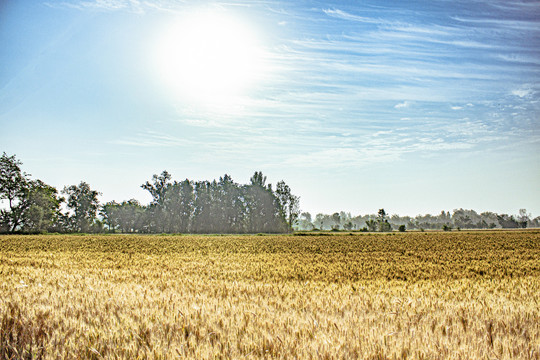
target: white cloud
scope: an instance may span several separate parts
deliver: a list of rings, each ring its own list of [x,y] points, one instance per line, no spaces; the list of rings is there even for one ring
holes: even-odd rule
[[[361,167],[374,162],[385,161],[393,161],[398,159],[403,151],[399,149],[385,148],[378,147],[378,148],[361,149],[347,148],[334,148],[303,154],[294,155],[285,161],[286,164],[293,165],[298,167],[331,168],[340,168]]]
[[[409,101],[405,101],[397,104],[393,107],[397,109],[406,108],[410,107],[410,103]]]
[[[451,109],[454,110],[461,110],[464,108],[461,106],[452,106]]]
[[[530,89],[517,89],[512,91],[512,94],[521,98],[525,97],[531,94],[532,92],[532,90]]]
[[[368,23],[381,23],[381,20],[379,20],[371,18],[364,17],[352,14],[346,12],[338,9],[323,9],[323,12],[329,16],[345,20],[361,22]]]

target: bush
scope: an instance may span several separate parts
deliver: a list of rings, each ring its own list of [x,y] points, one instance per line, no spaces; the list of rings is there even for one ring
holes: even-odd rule
[[[400,225],[398,229],[400,233],[401,232],[405,232],[406,230],[406,226],[404,225]]]

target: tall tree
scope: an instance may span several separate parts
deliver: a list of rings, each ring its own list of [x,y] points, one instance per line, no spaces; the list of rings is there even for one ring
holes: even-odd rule
[[[154,174],[152,178],[152,182],[148,181],[140,187],[150,192],[153,199],[147,210],[149,214],[149,230],[153,232],[166,232],[169,224],[170,224],[170,215],[166,210],[166,193],[171,184],[171,175],[166,171],[164,171],[159,175]]]
[[[314,228],[314,224],[312,222],[312,215],[308,212],[303,212],[300,214],[299,221],[299,228],[302,230],[311,230]]]
[[[341,223],[341,219],[340,214],[336,212],[332,214],[332,219],[334,223],[333,229],[339,230],[340,228]]]
[[[64,199],[58,196],[58,192],[56,188],[46,184],[40,180],[30,181],[27,201],[28,207],[23,213],[21,224],[21,230],[28,232],[40,232],[52,230],[62,230],[58,226],[61,215],[60,210],[60,206]]]
[[[0,159],[0,200],[4,199],[7,200],[8,210],[4,209],[0,210],[0,227],[3,231],[12,232],[16,230],[21,225],[23,218],[23,213],[27,210],[30,205],[28,199],[30,188],[30,184],[29,175],[25,173],[21,170],[22,163],[14,157],[15,155],[9,156],[4,152]]]
[[[71,210],[70,223],[73,231],[80,232],[89,232],[96,223],[97,217],[97,212],[99,208],[99,202],[98,197],[100,194],[99,192],[91,189],[89,184],[83,181],[78,185],[74,185],[64,188],[63,193],[67,195],[67,207]]]
[[[378,223],[379,231],[384,232],[391,231],[392,229],[391,225],[388,221],[387,218],[387,214],[385,210],[383,209],[379,209],[378,214]]]
[[[118,209],[120,205],[116,201],[112,201],[108,202],[101,206],[99,214],[102,218],[105,225],[107,225],[109,231],[114,232],[118,225]]]
[[[519,224],[519,227],[524,228],[526,228],[532,216],[529,212],[528,214],[526,209],[520,209],[519,212],[519,216],[518,214],[517,220]]]
[[[287,226],[279,200],[273,191],[271,184],[266,185],[266,176],[263,176],[262,172],[255,172],[250,180],[250,184],[244,187],[245,209],[247,226],[246,231],[251,233],[256,232],[282,232],[287,231]]]
[[[278,182],[276,188],[276,193],[280,206],[280,211],[283,217],[287,222],[289,231],[292,231],[293,227],[296,223],[297,220],[300,213],[299,204],[299,197],[293,195],[289,186],[283,181]]]
[[[9,156],[4,152],[0,159],[0,200],[7,200],[7,209],[0,209],[0,230],[6,232],[22,231],[31,232],[46,231],[53,228],[58,221],[60,214],[60,204],[63,200],[57,196],[58,194],[56,188],[50,186],[39,180],[31,180],[27,174],[21,170],[21,162],[15,158],[15,155]]]
[[[213,200],[212,187],[210,181],[199,181],[194,183],[194,204],[192,226],[192,231],[198,233],[210,233],[215,232],[212,220],[212,204]]]
[[[189,231],[190,223],[193,213],[194,200],[193,185],[190,180],[186,179],[186,180],[168,185],[168,189],[165,193],[164,211],[167,215],[168,222],[164,231],[177,233]]]

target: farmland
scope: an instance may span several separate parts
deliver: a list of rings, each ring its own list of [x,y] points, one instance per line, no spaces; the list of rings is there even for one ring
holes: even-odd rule
[[[306,236],[275,235],[213,236],[72,235],[0,236],[0,358],[20,358],[26,355],[48,359],[65,358],[248,359],[262,358],[465,359],[540,359],[540,230],[502,231],[317,234]]]

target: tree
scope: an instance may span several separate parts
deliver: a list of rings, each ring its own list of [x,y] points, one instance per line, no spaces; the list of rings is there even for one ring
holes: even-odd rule
[[[58,227],[61,215],[60,210],[60,206],[64,199],[58,196],[58,192],[56,188],[46,184],[40,180],[29,181],[29,188],[27,200],[28,206],[23,213],[21,223],[21,229],[26,232],[42,232],[52,230],[63,230]]]
[[[102,217],[104,224],[108,226],[109,232],[114,232],[114,231],[118,225],[118,209],[120,205],[115,201],[110,201],[103,205],[100,209],[100,216]]]
[[[285,209],[278,194],[273,192],[271,184],[266,185],[266,177],[260,172],[256,172],[250,179],[250,184],[243,187],[243,195],[245,203],[245,214],[246,230],[251,233],[258,232],[284,232],[288,230],[288,226],[285,214]]]
[[[366,221],[366,225],[368,229],[370,232],[374,232],[377,231],[378,222],[373,219],[370,219]]]
[[[336,212],[332,214],[332,219],[334,223],[333,229],[338,230],[340,229],[341,219],[340,214]]]
[[[286,220],[288,224],[289,231],[292,231],[293,227],[297,220],[300,213],[299,204],[299,197],[292,194],[289,186],[283,181],[278,182],[276,188],[276,193],[280,206],[280,211],[282,215]]]
[[[21,225],[23,214],[30,206],[28,199],[30,188],[30,184],[29,175],[23,172],[20,167],[23,164],[15,158],[15,155],[9,156],[4,152],[0,159],[0,200],[5,199],[8,203],[8,210],[4,209],[0,210],[0,228],[4,231],[9,232],[13,232]]]
[[[142,220],[144,213],[144,208],[136,199],[131,199],[123,202],[117,206],[117,218],[116,220],[121,231],[121,232],[126,233],[134,232],[142,228]]]
[[[387,214],[385,210],[383,209],[379,209],[378,214],[378,223],[379,231],[384,232],[390,231],[392,230],[392,226],[391,225],[386,218]]]
[[[500,224],[502,228],[518,228],[519,226],[519,222],[515,220],[514,216],[506,214],[502,214],[500,215],[496,215],[499,223]]]
[[[169,185],[167,190],[165,193],[164,210],[169,221],[165,230],[168,232],[178,233],[183,232],[188,232],[193,213],[194,199],[194,190],[192,182],[188,179],[183,180],[185,181],[177,182],[176,181],[171,185]]]
[[[16,155],[9,156],[4,152],[0,159],[0,200],[7,200],[7,209],[0,209],[0,231],[9,232],[21,231],[28,232],[37,232],[46,231],[54,226],[58,221],[60,213],[59,210],[62,199],[57,197],[57,189],[46,184],[40,180],[31,180],[27,174],[21,170],[22,163],[14,157]]]
[[[165,198],[165,193],[167,189],[171,179],[171,175],[165,170],[159,175],[154,174],[152,178],[152,184],[148,180],[145,184],[141,185],[141,188],[148,190],[151,194],[153,198],[153,203],[163,203]]]
[[[195,193],[192,225],[192,231],[198,233],[210,233],[214,232],[213,225],[212,212],[213,192],[211,183],[208,181],[197,181],[194,185],[194,195]]]
[[[98,196],[101,195],[99,192],[91,189],[88,183],[81,181],[80,185],[74,185],[64,188],[62,192],[67,195],[67,207],[71,210],[70,222],[71,230],[78,232],[89,232],[97,222],[97,212],[99,208],[99,203]]]
[[[532,216],[530,215],[532,214],[528,214],[526,209],[520,209],[519,212],[519,216],[518,214],[517,220],[519,224],[519,227],[524,228],[526,228]]]
[[[302,212],[299,217],[298,225],[299,229],[304,230],[311,230],[315,227],[314,226],[312,222],[312,215],[308,212]]]
[[[166,193],[170,186],[171,175],[165,170],[159,175],[154,174],[152,178],[152,182],[148,181],[140,187],[150,192],[153,199],[147,210],[149,213],[149,227],[151,231],[158,232],[163,232],[167,231],[167,227],[170,222],[170,215],[165,207],[166,197]]]
[[[319,230],[324,230],[325,219],[329,216],[321,213],[317,213],[315,218],[314,223],[316,227],[317,225]]]

